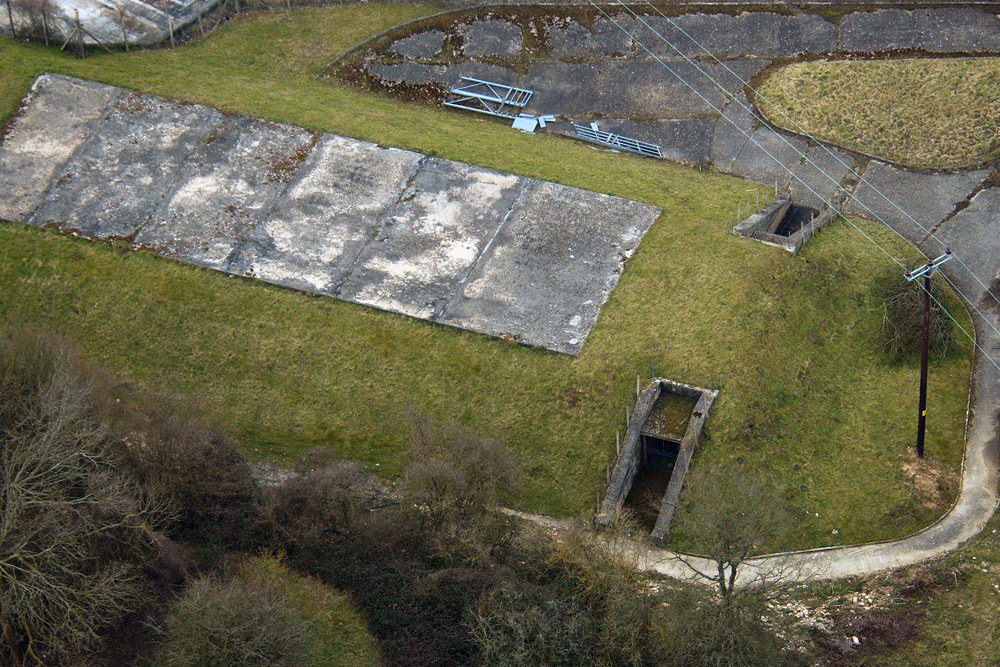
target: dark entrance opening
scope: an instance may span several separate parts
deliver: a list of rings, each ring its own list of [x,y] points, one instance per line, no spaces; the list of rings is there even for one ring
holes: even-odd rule
[[[819,216],[819,210],[811,207],[792,205],[788,207],[785,214],[773,233],[778,236],[789,237],[800,230],[801,228],[808,227],[810,221]]]
[[[646,531],[653,531],[661,509],[661,505],[673,472],[673,460],[663,469],[656,469],[649,467],[642,468],[636,477],[634,482],[625,501],[625,506],[633,513],[635,518]]]
[[[647,467],[653,470],[665,470],[672,467],[677,458],[680,448],[680,442],[647,434],[642,435],[645,457],[645,462]]]

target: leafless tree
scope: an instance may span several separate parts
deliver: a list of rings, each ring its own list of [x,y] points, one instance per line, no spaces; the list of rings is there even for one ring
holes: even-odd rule
[[[43,658],[64,661],[97,641],[96,631],[131,608],[142,565],[152,552],[152,525],[158,520],[157,503],[124,473],[110,446],[107,427],[94,418],[91,403],[92,386],[66,349],[26,332],[0,332],[0,664],[42,664]]]

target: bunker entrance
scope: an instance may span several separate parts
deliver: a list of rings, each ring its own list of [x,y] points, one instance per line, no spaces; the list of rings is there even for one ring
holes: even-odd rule
[[[810,207],[794,205],[790,205],[775,229],[774,234],[778,236],[786,237],[790,237],[794,234],[810,226],[820,214],[820,210]]]
[[[655,377],[647,389],[638,394],[636,407],[631,416],[624,443],[619,450],[613,473],[609,470],[607,492],[597,518],[599,524],[605,525],[626,505],[656,540],[667,540],[669,528],[691,457],[696,449],[708,411],[718,392],[713,388],[708,390]]]

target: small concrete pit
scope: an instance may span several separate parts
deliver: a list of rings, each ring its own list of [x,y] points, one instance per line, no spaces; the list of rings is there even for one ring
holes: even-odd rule
[[[793,203],[792,195],[788,193],[780,193],[774,200],[746,218],[738,222],[732,229],[733,234],[785,249],[794,254],[798,252],[808,239],[833,220],[836,210],[829,204],[820,209]]]

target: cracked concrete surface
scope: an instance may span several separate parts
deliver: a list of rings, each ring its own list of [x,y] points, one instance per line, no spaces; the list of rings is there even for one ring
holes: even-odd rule
[[[45,73],[37,79],[0,148],[1,211],[5,217],[100,239],[116,239],[183,261],[491,335],[507,334],[525,343],[577,355],[624,265],[660,211],[657,207],[349,139],[169,101]],[[51,127],[66,137],[58,144],[47,141]]]

